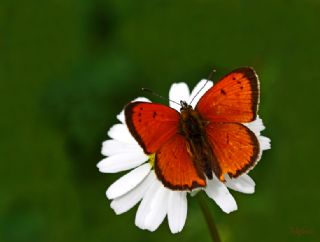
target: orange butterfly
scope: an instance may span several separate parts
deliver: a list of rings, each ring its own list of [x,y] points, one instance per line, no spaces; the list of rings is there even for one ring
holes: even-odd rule
[[[181,101],[181,113],[170,107],[158,103],[136,102],[129,103],[125,108],[126,122],[131,133],[143,149],[146,154],[155,154],[154,170],[157,176],[166,187],[175,190],[183,190],[206,186],[206,177],[211,180],[214,173],[222,182],[226,173],[231,177],[237,177],[252,168],[258,159],[260,151],[259,143],[255,134],[243,124],[255,120],[259,102],[259,81],[254,69],[247,67],[234,70],[220,80],[203,95],[194,109],[184,101]]]

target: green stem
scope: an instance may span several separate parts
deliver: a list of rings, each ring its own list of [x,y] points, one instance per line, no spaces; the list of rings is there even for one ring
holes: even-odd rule
[[[218,231],[213,218],[211,214],[203,194],[203,192],[198,192],[200,193],[196,195],[201,208],[202,212],[207,224],[209,232],[210,232],[211,238],[213,242],[221,242]]]

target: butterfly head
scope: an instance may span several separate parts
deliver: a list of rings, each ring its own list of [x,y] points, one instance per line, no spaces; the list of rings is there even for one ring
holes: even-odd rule
[[[185,101],[180,101],[181,108],[180,109],[181,113],[183,111],[192,109],[192,106],[190,105]]]

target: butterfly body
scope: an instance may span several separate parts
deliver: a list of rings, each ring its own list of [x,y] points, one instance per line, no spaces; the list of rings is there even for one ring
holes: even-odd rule
[[[208,122],[202,119],[198,112],[193,109],[191,105],[187,105],[186,102],[181,102],[182,106],[180,110],[180,133],[184,136],[187,141],[187,150],[193,161],[196,168],[202,172],[200,173],[205,173],[208,178],[212,180],[212,165],[214,162],[214,158],[212,150],[206,135],[205,128]]]
[[[255,120],[259,101],[259,83],[256,73],[252,68],[245,67],[236,69],[221,79],[201,97],[195,108],[182,101],[180,113],[176,110],[162,104],[143,102],[131,102],[125,108],[125,114],[126,122],[130,132],[143,149],[146,154],[155,154],[154,169],[159,180],[167,187],[173,190],[191,190],[198,187],[206,187],[206,178],[212,179],[214,174],[221,181],[225,181],[225,174],[232,178],[241,175],[255,165],[260,156],[260,149],[258,140],[255,134],[243,124]]]

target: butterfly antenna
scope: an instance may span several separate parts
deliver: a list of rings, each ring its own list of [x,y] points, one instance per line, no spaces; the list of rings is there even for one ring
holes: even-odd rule
[[[168,100],[180,106],[181,106],[181,104],[168,98],[164,97],[159,94],[155,92],[150,89],[146,88],[141,88],[142,91],[145,91],[151,93],[153,95],[165,100]]]
[[[216,73],[216,70],[214,69],[213,68],[211,72],[210,72],[208,77],[207,80],[211,80],[213,76],[214,73]]]
[[[191,101],[190,104],[191,106],[191,104],[194,100],[197,95],[198,97],[198,95],[203,89],[211,79],[213,75],[216,71],[217,70],[213,69],[212,70],[209,75],[205,83],[196,94]]]

